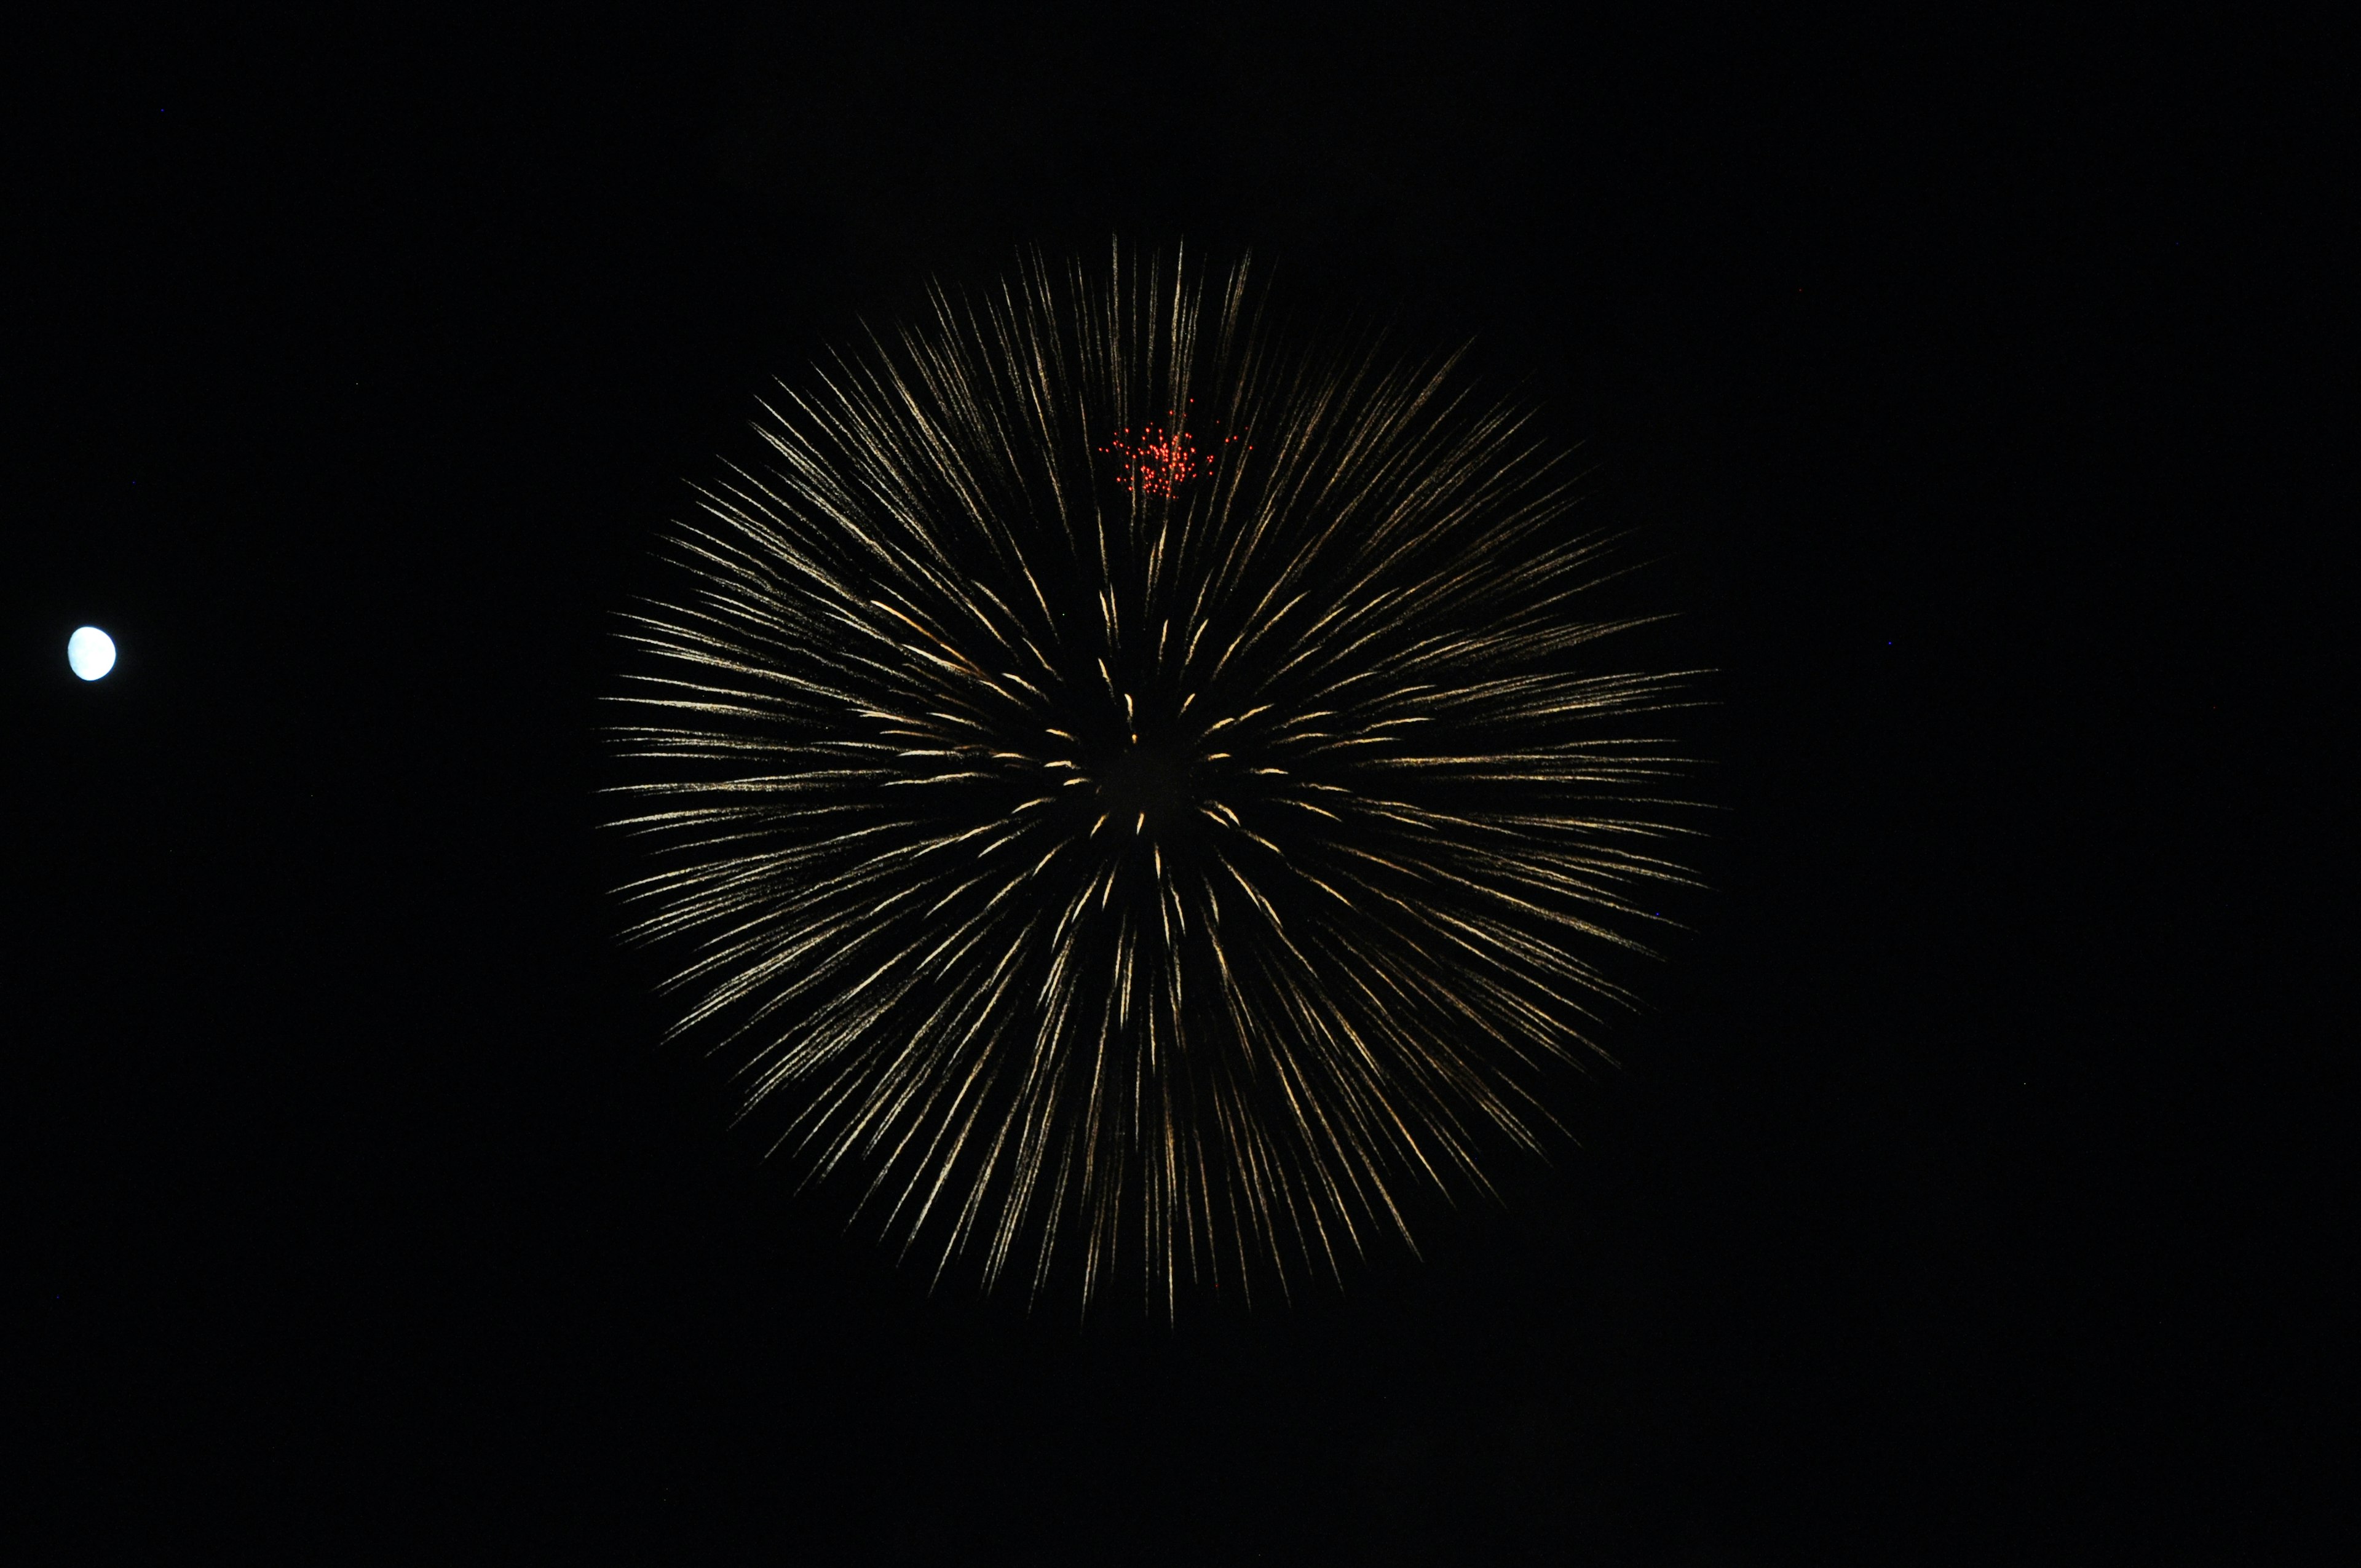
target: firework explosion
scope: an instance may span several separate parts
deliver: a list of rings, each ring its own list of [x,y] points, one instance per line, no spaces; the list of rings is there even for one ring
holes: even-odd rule
[[[682,948],[683,1030],[710,1030],[742,1069],[743,1097],[820,1176],[853,1172],[884,1231],[944,1266],[972,1251],[988,1282],[1020,1272],[1037,1297],[1060,1257],[1076,1260],[1084,1300],[1123,1268],[1171,1308],[1183,1280],[1246,1288],[1408,1233],[1400,1203],[1410,1188],[1482,1189],[1485,1150],[1540,1145],[1545,1069],[1597,1054],[1585,1033],[1651,883],[1679,880],[1663,781],[1678,762],[1633,722],[1676,702],[1680,677],[1595,668],[1592,643],[1635,622],[1585,619],[1578,597],[1600,579],[1603,542],[1573,527],[1570,458],[1465,388],[1449,360],[1398,365],[1372,351],[1296,352],[1262,329],[1243,268],[1217,279],[1118,250],[1098,269],[1029,262],[988,292],[931,295],[932,318],[832,359],[757,422],[773,459],[701,491],[703,520],[674,540],[687,587],[633,617],[625,753],[655,770],[624,824],[655,839],[661,871],[626,890],[643,910],[632,934]]]

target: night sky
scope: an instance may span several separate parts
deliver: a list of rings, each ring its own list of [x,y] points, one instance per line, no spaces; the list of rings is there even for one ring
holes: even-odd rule
[[[2268,730],[2231,630],[2308,559],[2274,540],[2272,493],[2211,477],[2261,373],[2213,355],[2244,238],[2213,194],[2268,170],[2226,139],[2236,55],[2187,36],[1828,28],[1639,8],[1644,26],[1455,5],[1422,24],[1353,9],[865,6],[827,22],[792,5],[365,26],[318,16],[66,33],[11,50],[5,623],[9,839],[5,1141],[13,1413],[31,1557],[877,1563],[1771,1563],[2223,1560],[2305,1539],[2297,1505],[2330,1462],[2298,1435],[2330,1399],[2284,1349],[2327,1157],[2274,1107],[2338,1083],[2257,966],[2283,948],[2280,905],[2236,888],[2277,844],[2313,752]],[[649,551],[719,454],[749,456],[753,397],[935,277],[988,279],[1024,244],[1098,247],[1110,234],[1267,262],[1279,286],[1450,343],[1602,460],[1598,501],[1653,563],[1631,592],[1684,616],[1661,648],[1718,672],[1689,732],[1720,816],[1680,934],[1610,1036],[1624,1070],[1566,1091],[1579,1140],[1502,1173],[1506,1201],[1422,1215],[1423,1259],[1388,1249],[1286,1310],[1198,1300],[1175,1323],[937,1289],[730,1132],[723,1075],[689,1047],[661,1051],[663,958],[615,943],[628,852],[597,830],[613,611],[656,583]],[[115,636],[122,663],[94,686],[67,673],[66,634],[86,621]]]

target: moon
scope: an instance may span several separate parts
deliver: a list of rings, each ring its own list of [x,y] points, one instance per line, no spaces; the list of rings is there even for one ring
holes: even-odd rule
[[[115,664],[116,652],[114,641],[104,631],[91,626],[82,626],[71,633],[67,647],[67,658],[72,672],[84,682],[94,682],[105,676]]]

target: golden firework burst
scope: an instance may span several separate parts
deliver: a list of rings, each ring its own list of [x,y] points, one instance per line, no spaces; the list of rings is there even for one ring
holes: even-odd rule
[[[648,772],[622,824],[652,837],[661,868],[625,891],[642,908],[631,933],[681,950],[682,1020],[738,1056],[745,1098],[819,1176],[853,1171],[883,1227],[942,1266],[972,1250],[988,1281],[1020,1268],[1037,1297],[1060,1256],[1077,1259],[1083,1299],[1131,1266],[1170,1309],[1183,1280],[1285,1282],[1306,1261],[1333,1269],[1378,1231],[1407,1234],[1403,1184],[1482,1188],[1487,1146],[1540,1146],[1548,1065],[1587,1056],[1595,1004],[1620,992],[1598,960],[1650,916],[1641,890],[1679,879],[1675,749],[1636,726],[1680,702],[1685,675],[1600,667],[1598,643],[1637,622],[1585,616],[1608,542],[1576,526],[1575,464],[1515,407],[1477,399],[1451,356],[1407,363],[1369,344],[1322,348],[1268,329],[1244,266],[1216,276],[1116,248],[1096,267],[1029,259],[987,291],[934,291],[928,318],[839,355],[763,408],[765,466],[730,468],[672,541],[684,587],[631,617],[622,751]]]

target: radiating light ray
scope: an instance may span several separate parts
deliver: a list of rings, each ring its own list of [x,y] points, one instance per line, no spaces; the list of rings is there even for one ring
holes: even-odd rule
[[[730,467],[672,542],[684,588],[627,617],[620,751],[649,776],[619,792],[663,864],[621,891],[641,910],[631,934],[679,948],[680,1031],[711,1031],[738,1070],[744,1116],[777,1109],[776,1139],[817,1180],[856,1172],[864,1212],[938,1276],[967,1252],[988,1283],[1016,1270],[1038,1298],[1071,1258],[1084,1300],[1128,1270],[1170,1311],[1190,1281],[1288,1290],[1305,1265],[1334,1272],[1384,1233],[1410,1241],[1406,1203],[1417,1190],[1485,1190],[1488,1146],[1543,1147],[1551,1064],[1605,1058],[1589,1034],[1599,1005],[1628,999],[1605,965],[1654,914],[1646,890],[1687,877],[1668,845],[1691,831],[1664,782],[1684,771],[1678,747],[1638,727],[1684,706],[1692,676],[1598,667],[1594,646],[1653,619],[1584,616],[1581,597],[1612,576],[1606,539],[1573,526],[1579,477],[1521,408],[1482,403],[1450,356],[1405,363],[1375,347],[1301,350],[1267,329],[1243,266],[1219,278],[1118,248],[1094,268],[1032,260],[983,293],[935,292],[927,320],[871,336],[761,406],[767,470]]]

